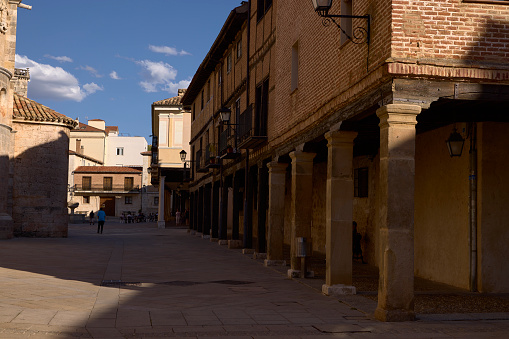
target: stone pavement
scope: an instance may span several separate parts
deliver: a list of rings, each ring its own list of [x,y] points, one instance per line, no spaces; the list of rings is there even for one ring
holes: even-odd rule
[[[70,224],[69,239],[34,239],[20,238],[0,242],[0,338],[156,338],[160,337],[231,338],[484,338],[507,338],[509,334],[509,313],[420,316],[418,321],[407,323],[382,323],[372,319],[368,310],[373,307],[373,302],[361,296],[350,296],[341,300],[325,296],[298,280],[289,280],[284,274],[264,266],[237,250],[230,250],[178,228],[158,229],[155,223],[129,224],[107,221],[103,235],[97,234],[95,226]]]

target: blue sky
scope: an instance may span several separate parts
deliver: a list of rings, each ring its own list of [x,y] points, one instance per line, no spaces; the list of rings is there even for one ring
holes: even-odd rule
[[[86,123],[86,119],[104,119],[107,125],[118,125],[120,132],[135,136],[144,136],[150,144],[151,129],[150,112],[152,102],[176,96],[178,88],[186,88],[195,72],[210,48],[231,10],[240,4],[241,0],[142,0],[23,0],[25,4],[33,6],[32,10],[19,9],[16,52],[16,67],[31,69],[31,81],[28,88],[28,97],[65,115]]]

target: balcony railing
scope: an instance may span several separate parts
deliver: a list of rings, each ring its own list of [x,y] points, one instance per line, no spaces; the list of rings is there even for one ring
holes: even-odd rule
[[[245,111],[241,113],[239,121],[238,130],[238,147],[245,149],[254,149],[266,142],[267,138],[267,120],[266,116],[253,116],[253,107],[251,104]],[[253,119],[255,120],[253,123]]]
[[[85,185],[77,184],[73,186],[75,192],[97,192],[132,193],[139,193],[140,189],[139,185],[113,185],[109,186],[101,185]]]

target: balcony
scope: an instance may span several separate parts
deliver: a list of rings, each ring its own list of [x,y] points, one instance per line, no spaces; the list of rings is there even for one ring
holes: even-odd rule
[[[209,168],[218,168],[219,166],[218,160],[216,156],[217,149],[217,145],[215,144],[209,144],[206,148],[205,150],[204,167]]]
[[[241,113],[237,130],[238,134],[238,147],[241,149],[256,149],[267,141],[267,130],[266,121],[267,119],[261,116],[253,116],[253,107],[251,104],[245,111]],[[253,117],[255,121],[253,125]]]
[[[87,185],[76,184],[74,187],[74,193],[107,193],[118,194],[135,193],[139,193],[140,189],[139,185],[113,185],[109,186],[101,185]]]
[[[235,137],[234,133],[232,136],[232,131],[228,128],[219,135],[219,149],[218,147],[220,157],[223,159],[233,159],[240,155],[241,154],[236,151],[235,144]]]
[[[202,155],[202,150],[200,150],[195,153],[195,161],[196,171],[198,172],[205,173],[209,171],[209,169],[204,166]]]

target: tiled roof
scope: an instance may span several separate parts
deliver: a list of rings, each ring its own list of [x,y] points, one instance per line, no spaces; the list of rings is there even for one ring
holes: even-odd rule
[[[75,127],[78,122],[47,107],[34,101],[27,98],[14,93],[13,113],[13,119],[18,120],[46,122],[50,122],[61,123],[65,124],[71,127]]]
[[[75,129],[74,131],[94,132],[104,132],[103,130],[99,129],[83,123],[79,122],[79,124]]]
[[[140,170],[129,167],[113,166],[80,166],[73,172],[78,173],[127,173],[140,174],[143,172]]]
[[[72,150],[69,150],[69,155],[74,155],[88,160],[96,162],[102,164],[103,162],[99,160],[93,158],[82,154],[80,154]]]
[[[117,132],[119,131],[118,126],[106,126],[106,133],[115,132],[115,131]]]
[[[170,98],[159,101],[154,102],[153,105],[157,106],[174,105],[181,105],[181,100],[186,91],[185,89],[179,89],[179,95],[175,97]]]
[[[148,154],[149,156],[152,155],[152,152],[150,151],[143,151],[145,152],[141,152],[141,155],[147,156]]]

